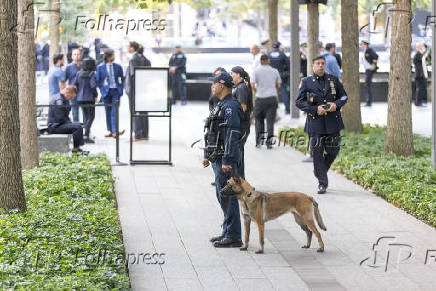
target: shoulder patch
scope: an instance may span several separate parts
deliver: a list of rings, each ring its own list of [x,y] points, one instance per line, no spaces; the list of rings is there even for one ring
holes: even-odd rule
[[[232,114],[232,109],[233,108],[229,107],[225,109],[225,115],[226,117],[230,117]]]
[[[63,100],[62,99],[58,99],[55,101],[55,105],[63,105]]]

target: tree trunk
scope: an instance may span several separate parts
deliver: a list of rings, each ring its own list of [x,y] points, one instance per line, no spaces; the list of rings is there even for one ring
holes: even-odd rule
[[[307,72],[308,76],[312,74],[312,61],[319,53],[319,12],[318,8],[319,4],[315,3],[307,4],[307,42],[308,46],[307,67]]]
[[[60,39],[59,30],[60,8],[60,0],[50,0],[49,4],[50,6],[50,19],[49,26],[50,44],[49,59],[50,65],[50,69],[53,65],[53,56],[56,54],[60,53],[59,48],[59,43]]]
[[[38,166],[39,160],[38,155],[37,127],[35,114],[36,110],[36,82],[35,78],[36,64],[35,54],[34,31],[34,12],[32,0],[18,0],[18,11],[26,11],[26,13],[19,13],[18,16],[18,65],[18,83],[20,84],[19,97],[20,135],[21,157],[22,168],[26,169]]]
[[[414,154],[412,126],[411,105],[411,27],[410,18],[412,15],[403,11],[411,11],[411,0],[397,0],[392,14],[391,37],[390,64],[388,103],[388,109],[387,128],[385,150],[386,153],[392,152],[400,156],[409,156]]]
[[[269,38],[271,43],[278,40],[278,0],[268,0],[268,11],[269,15],[268,20],[269,18]]]
[[[341,0],[341,23],[342,57],[343,80],[343,84],[348,96],[348,101],[346,106],[341,110],[346,131],[358,132],[362,132],[361,114],[360,105],[360,92],[359,69],[359,46],[358,48],[359,32],[358,24],[356,20],[358,17],[358,5],[357,1]]]
[[[13,209],[26,210],[26,204],[22,180],[20,155],[19,122],[17,60],[17,35],[15,31],[10,29],[11,24],[17,24],[17,4],[16,0],[2,0],[0,3],[0,208],[2,208],[7,212]]]

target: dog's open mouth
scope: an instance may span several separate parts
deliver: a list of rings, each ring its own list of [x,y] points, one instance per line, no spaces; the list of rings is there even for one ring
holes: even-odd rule
[[[225,196],[229,196],[237,194],[233,191],[232,186],[231,184],[227,184],[227,185],[223,187],[220,191],[221,195]]]

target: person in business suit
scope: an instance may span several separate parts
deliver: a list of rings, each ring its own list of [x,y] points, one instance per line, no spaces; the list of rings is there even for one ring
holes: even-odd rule
[[[114,104],[119,101],[123,93],[124,76],[122,66],[114,62],[115,58],[113,49],[108,49],[104,55],[104,63],[100,64],[97,68],[96,76],[97,78],[97,85],[101,93],[102,99],[105,104]],[[116,108],[113,106],[105,106],[106,116],[106,122],[108,133],[105,137],[116,137],[117,134],[116,129]],[[118,133],[121,135],[126,131],[124,130]]]
[[[130,98],[130,110],[134,109],[133,108],[132,87],[132,81],[134,74],[134,68],[143,66],[144,67],[151,67],[151,62],[143,54],[144,50],[143,46],[133,40],[129,45],[128,49],[129,53],[133,53],[133,55],[129,62],[129,66],[127,70],[126,77],[126,82],[125,89],[127,94]],[[133,141],[135,142],[149,139],[149,121],[148,117],[145,113],[143,116],[137,116],[133,118],[133,130],[135,134]]]
[[[365,81],[367,89],[367,98],[366,105],[364,106],[369,106],[369,108],[372,104],[373,98],[372,85],[372,81],[374,73],[376,72],[378,68],[377,63],[378,59],[378,55],[375,51],[375,50],[370,47],[369,46],[369,42],[364,40],[362,40],[360,44],[361,47],[364,53],[361,59],[361,64],[362,62],[365,70]]]

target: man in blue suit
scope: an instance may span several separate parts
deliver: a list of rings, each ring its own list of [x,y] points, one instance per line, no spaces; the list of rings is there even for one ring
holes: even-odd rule
[[[124,78],[123,71],[121,65],[114,63],[115,58],[113,49],[108,49],[104,55],[104,62],[97,67],[97,84],[101,94],[103,102],[106,104],[114,104],[118,101],[123,94],[123,88]],[[116,129],[116,108],[112,106],[105,106],[106,114],[106,121],[108,133],[105,137],[116,137],[117,134]],[[118,133],[121,135],[125,132],[124,130]]]

